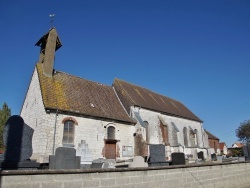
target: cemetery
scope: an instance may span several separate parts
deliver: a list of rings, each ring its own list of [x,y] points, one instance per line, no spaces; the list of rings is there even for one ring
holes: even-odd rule
[[[4,133],[3,137],[6,150],[1,156],[0,171],[1,176],[0,181],[1,188],[8,187],[71,187],[169,187],[247,187],[250,183],[250,163],[242,158],[229,161],[224,160],[215,156],[211,156],[213,160],[206,161],[202,152],[197,153],[199,160],[193,163],[188,163],[185,157],[184,153],[171,153],[171,160],[166,160],[165,147],[162,145],[149,145],[150,154],[148,157],[136,156],[126,161],[105,160],[106,159],[89,160],[90,164],[81,165],[81,156],[77,156],[76,149],[68,147],[61,147],[57,148],[54,155],[50,155],[49,160],[49,164],[45,165],[29,159],[32,154],[32,141],[33,129],[26,124],[20,116],[15,115],[9,118],[4,128]],[[248,156],[248,148],[244,148],[247,158]]]

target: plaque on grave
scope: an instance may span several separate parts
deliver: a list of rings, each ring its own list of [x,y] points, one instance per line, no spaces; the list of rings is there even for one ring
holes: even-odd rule
[[[171,164],[174,165],[185,165],[185,157],[184,153],[172,153],[171,156],[172,160]]]
[[[62,147],[58,147],[56,150],[55,155],[50,155],[49,158],[49,169],[80,169],[80,156],[76,156],[76,150],[73,148]]]

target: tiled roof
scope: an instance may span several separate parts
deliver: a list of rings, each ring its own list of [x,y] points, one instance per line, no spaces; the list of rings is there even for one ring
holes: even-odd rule
[[[225,146],[227,145],[223,142],[221,143],[219,143],[220,150],[223,150],[224,146]]]
[[[219,138],[215,136],[206,130],[205,129],[206,134],[207,132],[208,138],[209,139],[219,140]]]
[[[61,72],[56,71],[52,77],[47,77],[43,75],[42,65],[41,63],[37,63],[36,67],[38,71],[39,78],[42,94],[44,105],[46,109],[57,109],[66,112],[76,113],[82,115],[104,118],[121,121],[129,123],[135,123],[128,115],[124,109],[121,105],[112,87],[95,82],[84,79]]]
[[[236,142],[235,145],[239,148],[243,147],[244,145],[242,143]]]
[[[180,102],[176,100],[167,97],[154,92],[139,86],[120,80],[116,78],[113,85],[119,97],[128,113],[129,113],[130,109],[130,106],[138,106],[151,110],[174,116],[181,117],[187,119],[196,120],[194,121],[203,122],[185,106]]]

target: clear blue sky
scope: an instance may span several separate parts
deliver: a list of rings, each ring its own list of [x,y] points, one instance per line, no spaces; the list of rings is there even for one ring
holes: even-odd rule
[[[250,119],[250,0],[196,0],[180,0],[176,1],[160,0],[91,0],[67,1],[45,0],[27,0],[21,1],[14,0],[10,1],[0,1],[0,78],[1,82],[0,89],[0,106],[6,101],[14,114],[19,114],[22,106],[35,64],[39,55],[39,48],[33,45],[50,29],[50,21],[49,14],[56,13],[54,25],[64,46],[57,51],[55,69],[84,78],[106,84],[111,85],[115,77],[131,82],[180,101],[193,111],[198,117],[204,121],[204,127],[227,144],[229,147],[236,141],[235,130],[243,120]]]

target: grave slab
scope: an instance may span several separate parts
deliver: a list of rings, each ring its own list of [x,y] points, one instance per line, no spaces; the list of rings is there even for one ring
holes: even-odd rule
[[[77,156],[76,155],[76,151],[74,148],[60,147],[56,149],[55,155],[50,155],[49,158],[49,169],[80,169],[80,161],[81,157]]]

